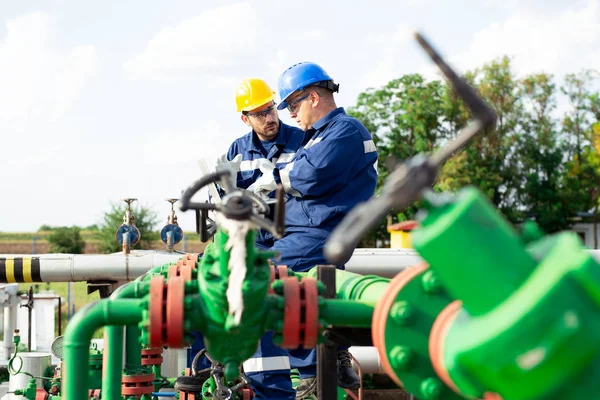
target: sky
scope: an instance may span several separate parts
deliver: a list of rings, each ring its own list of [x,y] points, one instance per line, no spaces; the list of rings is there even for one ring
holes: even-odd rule
[[[551,0],[490,0],[300,1],[154,1],[150,0],[85,2],[74,0],[20,1],[0,0],[0,183],[0,232],[36,231],[43,224],[54,226],[85,226],[101,222],[103,214],[124,197],[136,197],[140,205],[155,210],[164,226],[170,206],[164,199],[180,196],[182,191],[201,176],[198,161],[203,158],[211,166],[236,138],[248,132],[235,110],[234,91],[244,77],[262,77],[276,90],[279,74],[298,61],[317,61],[340,85],[337,105],[351,108],[360,93],[370,87],[378,87],[406,73],[421,73],[434,79],[438,74],[412,37],[414,31],[422,32],[460,73],[506,54],[512,57],[517,75],[544,72],[560,75],[600,66],[600,0],[565,1]],[[178,212],[180,224],[186,232],[195,229],[192,212]],[[286,110],[280,112],[281,120],[293,125]]]

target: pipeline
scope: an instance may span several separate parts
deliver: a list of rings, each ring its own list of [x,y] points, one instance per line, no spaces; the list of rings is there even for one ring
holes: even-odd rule
[[[47,282],[114,281],[131,281],[152,269],[170,263],[174,263],[185,254],[151,250],[147,251],[139,250],[133,250],[128,256],[118,253],[107,255],[85,255],[63,254],[29,255],[16,255],[6,254],[0,255],[0,283]],[[391,278],[408,267],[421,263],[423,259],[416,250],[380,248],[359,248],[354,250],[352,257],[345,265],[345,271],[363,275],[375,275],[380,277]],[[25,260],[23,266],[29,262],[35,273],[24,274],[21,270],[17,271],[13,269],[7,271],[3,259]],[[596,260],[600,262],[600,250],[588,250]],[[470,251],[465,253],[465,257],[469,257]],[[126,259],[130,261],[128,268]]]
[[[142,321],[143,317],[142,300],[120,299],[104,299],[87,305],[77,312],[69,323],[65,333],[64,346],[65,354],[64,387],[65,398],[74,400],[87,398],[88,392],[88,363],[90,342],[95,331],[103,326],[112,325],[126,325]],[[111,365],[106,368],[121,369],[121,365]],[[120,399],[120,391],[118,397],[109,400]]]
[[[18,255],[8,254],[0,255],[0,283],[61,282],[102,281],[131,281],[152,269],[170,263],[175,263],[185,254],[173,252],[150,250],[133,250],[128,256],[118,253],[107,255],[51,254],[39,255]],[[356,249],[352,257],[346,265],[346,271],[362,274],[372,274],[390,278],[403,269],[422,261],[416,252],[397,249]],[[5,260],[12,260],[8,265]]]

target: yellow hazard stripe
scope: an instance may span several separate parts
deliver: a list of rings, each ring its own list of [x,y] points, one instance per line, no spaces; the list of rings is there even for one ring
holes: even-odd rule
[[[14,259],[11,259],[7,258],[6,261],[6,278],[8,283],[16,283],[15,277],[14,274]]]
[[[23,258],[23,278],[24,282],[33,282],[31,266],[31,263],[32,259],[30,258]]]

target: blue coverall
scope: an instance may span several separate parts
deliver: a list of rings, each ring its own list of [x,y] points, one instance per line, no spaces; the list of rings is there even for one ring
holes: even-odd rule
[[[318,121],[306,132],[302,147],[296,154],[292,161],[282,168],[277,168],[273,171],[275,182],[282,183],[286,192],[293,196],[286,202],[286,232],[285,237],[277,241],[271,249],[282,253],[280,264],[286,265],[296,271],[305,271],[319,264],[328,264],[323,254],[323,248],[328,236],[354,206],[373,197],[377,181],[377,151],[371,135],[360,121],[347,115],[341,107],[330,112]]]

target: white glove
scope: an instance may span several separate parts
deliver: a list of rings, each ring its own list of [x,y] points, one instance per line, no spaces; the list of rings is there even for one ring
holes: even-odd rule
[[[257,179],[253,184],[248,187],[248,190],[252,191],[256,194],[263,197],[263,198],[268,197],[269,193],[277,189],[277,185],[274,178],[273,172],[276,166],[271,162],[267,160],[261,160],[263,161],[259,164],[259,168],[262,172],[262,176]]]
[[[227,169],[231,170],[234,177],[240,169],[240,165],[242,161],[242,155],[240,154],[236,155],[231,161],[227,160],[226,153],[217,159],[216,166],[215,170],[218,171]]]

